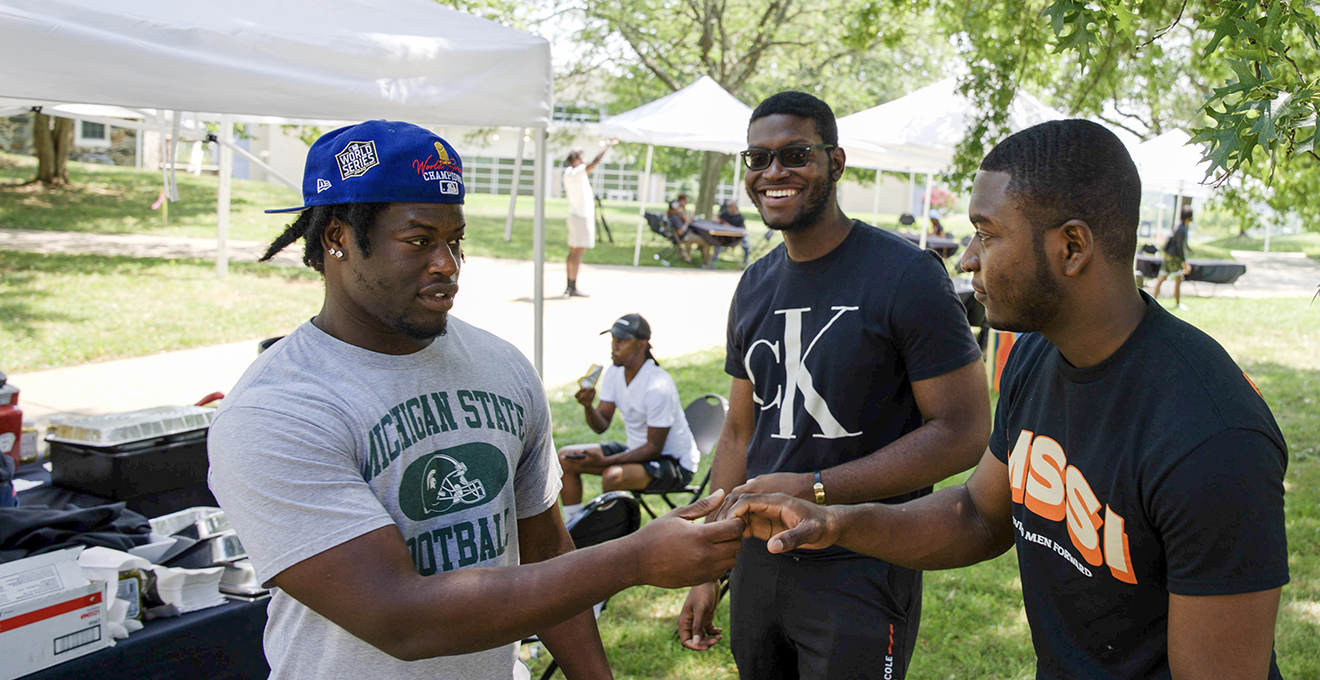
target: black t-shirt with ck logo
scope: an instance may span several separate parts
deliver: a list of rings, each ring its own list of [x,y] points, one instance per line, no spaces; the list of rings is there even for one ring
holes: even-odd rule
[[[1020,337],[1005,367],[990,449],[1009,469],[1014,529],[1024,601],[1036,652],[1038,678],[1169,678],[1168,635],[1169,595],[1208,596],[1256,592],[1280,587],[1289,581],[1283,503],[1286,445],[1270,411],[1253,384],[1214,339],[1164,310],[1146,295],[1147,315],[1126,342],[1104,362],[1082,370],[1070,364],[1049,341],[1034,333]],[[1271,662],[1270,678],[1280,678],[1277,666]]]
[[[782,244],[746,270],[730,305],[725,372],[753,383],[755,429],[747,451],[747,478],[771,472],[806,472],[828,468],[871,454],[923,424],[910,383],[940,376],[981,358],[963,308],[939,257],[891,233],[854,220],[853,229],[840,245],[823,257],[805,262],[793,262]],[[928,493],[927,489],[886,500],[897,502]]]

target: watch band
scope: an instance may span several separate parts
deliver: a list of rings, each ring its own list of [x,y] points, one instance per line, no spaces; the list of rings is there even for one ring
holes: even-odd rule
[[[818,470],[814,472],[814,483],[813,487],[816,505],[826,505],[825,492],[820,471]]]

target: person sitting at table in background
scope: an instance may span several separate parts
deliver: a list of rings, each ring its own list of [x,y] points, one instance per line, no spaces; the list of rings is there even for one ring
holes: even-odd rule
[[[617,409],[623,417],[627,445],[616,442],[565,446],[559,450],[559,458],[563,472],[560,496],[566,518],[582,508],[582,474],[601,475],[603,491],[636,490],[651,492],[683,489],[690,483],[699,462],[700,454],[684,414],[675,382],[655,361],[650,346],[651,330],[648,322],[640,314],[630,313],[619,318],[605,333],[611,333],[611,364],[600,379],[600,406],[593,405],[597,393],[594,387],[582,388],[574,397],[582,404],[587,425],[598,434],[607,430]]]
[[[1185,276],[1191,272],[1191,266],[1186,260],[1186,255],[1191,250],[1188,244],[1188,229],[1193,216],[1193,210],[1189,205],[1182,208],[1180,224],[1176,228],[1164,245],[1164,255],[1159,274],[1151,297],[1158,299],[1161,285],[1168,278],[1172,278],[1174,285],[1175,307],[1184,310],[1188,308],[1180,302],[1180,285]]]
[[[683,260],[691,263],[690,249],[693,244],[698,245],[703,257],[703,264],[709,266],[712,261],[711,246],[705,239],[689,228],[696,217],[687,211],[688,198],[687,194],[679,194],[669,205],[667,217],[674,232]]]
[[[742,528],[738,521],[718,527],[690,523],[722,499],[721,493],[649,523],[631,536],[577,551],[556,507],[560,474],[551,433],[551,414],[539,375],[514,345],[449,315],[458,293],[465,229],[463,164],[449,143],[428,130],[406,123],[376,120],[326,133],[308,151],[300,215],[267,249],[265,261],[301,237],[304,263],[324,276],[325,300],[319,313],[256,358],[216,413],[208,433],[209,485],[251,559],[260,583],[274,588],[263,642],[273,680],[352,678],[502,680],[528,675],[517,659],[518,641],[536,633],[570,677],[611,678],[591,606],[641,582],[675,588],[716,578],[734,564]]]
[[[720,223],[745,229],[745,217],[741,215],[737,203],[734,199],[728,199],[722,205],[716,221]],[[747,234],[741,238],[741,246],[744,252],[744,257],[742,263],[742,269],[747,267],[750,254],[750,249]],[[718,258],[723,246],[717,245],[714,250],[711,267]]]
[[[930,236],[942,237],[945,236],[945,231],[941,223],[942,215],[941,211],[933,209],[929,211],[930,228],[928,232]]]

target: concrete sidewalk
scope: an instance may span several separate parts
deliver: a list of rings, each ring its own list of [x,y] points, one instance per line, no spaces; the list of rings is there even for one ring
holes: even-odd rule
[[[624,313],[637,312],[646,317],[653,327],[655,353],[661,360],[723,345],[728,305],[741,272],[707,271],[680,264],[670,268],[584,265],[579,275],[580,285],[592,297],[563,299],[564,263],[554,261],[545,267],[544,380],[552,389],[577,379],[591,363],[609,363],[609,338],[598,334]],[[111,413],[167,404],[189,404],[214,391],[228,392],[256,356],[258,337],[248,341],[14,375],[9,380],[21,389],[20,405],[26,415],[42,420],[52,413]],[[533,347],[533,263],[469,256],[463,270],[453,315],[510,341],[530,358]],[[214,240],[123,235],[110,236],[54,232],[0,230],[0,249],[58,253],[86,252],[129,256],[214,258]],[[254,262],[266,248],[262,242],[230,242],[231,259]],[[299,244],[279,255],[279,263],[301,266]]]

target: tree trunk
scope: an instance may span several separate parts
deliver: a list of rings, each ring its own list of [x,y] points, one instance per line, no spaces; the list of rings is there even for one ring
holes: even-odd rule
[[[712,211],[715,201],[716,191],[722,169],[730,159],[730,155],[713,152],[704,152],[702,170],[700,177],[698,197],[695,213],[709,219],[716,213]]]
[[[39,182],[46,187],[64,186],[69,184],[67,162],[68,154],[73,145],[74,120],[55,117],[53,127],[49,115],[37,112],[34,117],[33,130],[34,147],[38,162],[37,177],[32,181]]]

